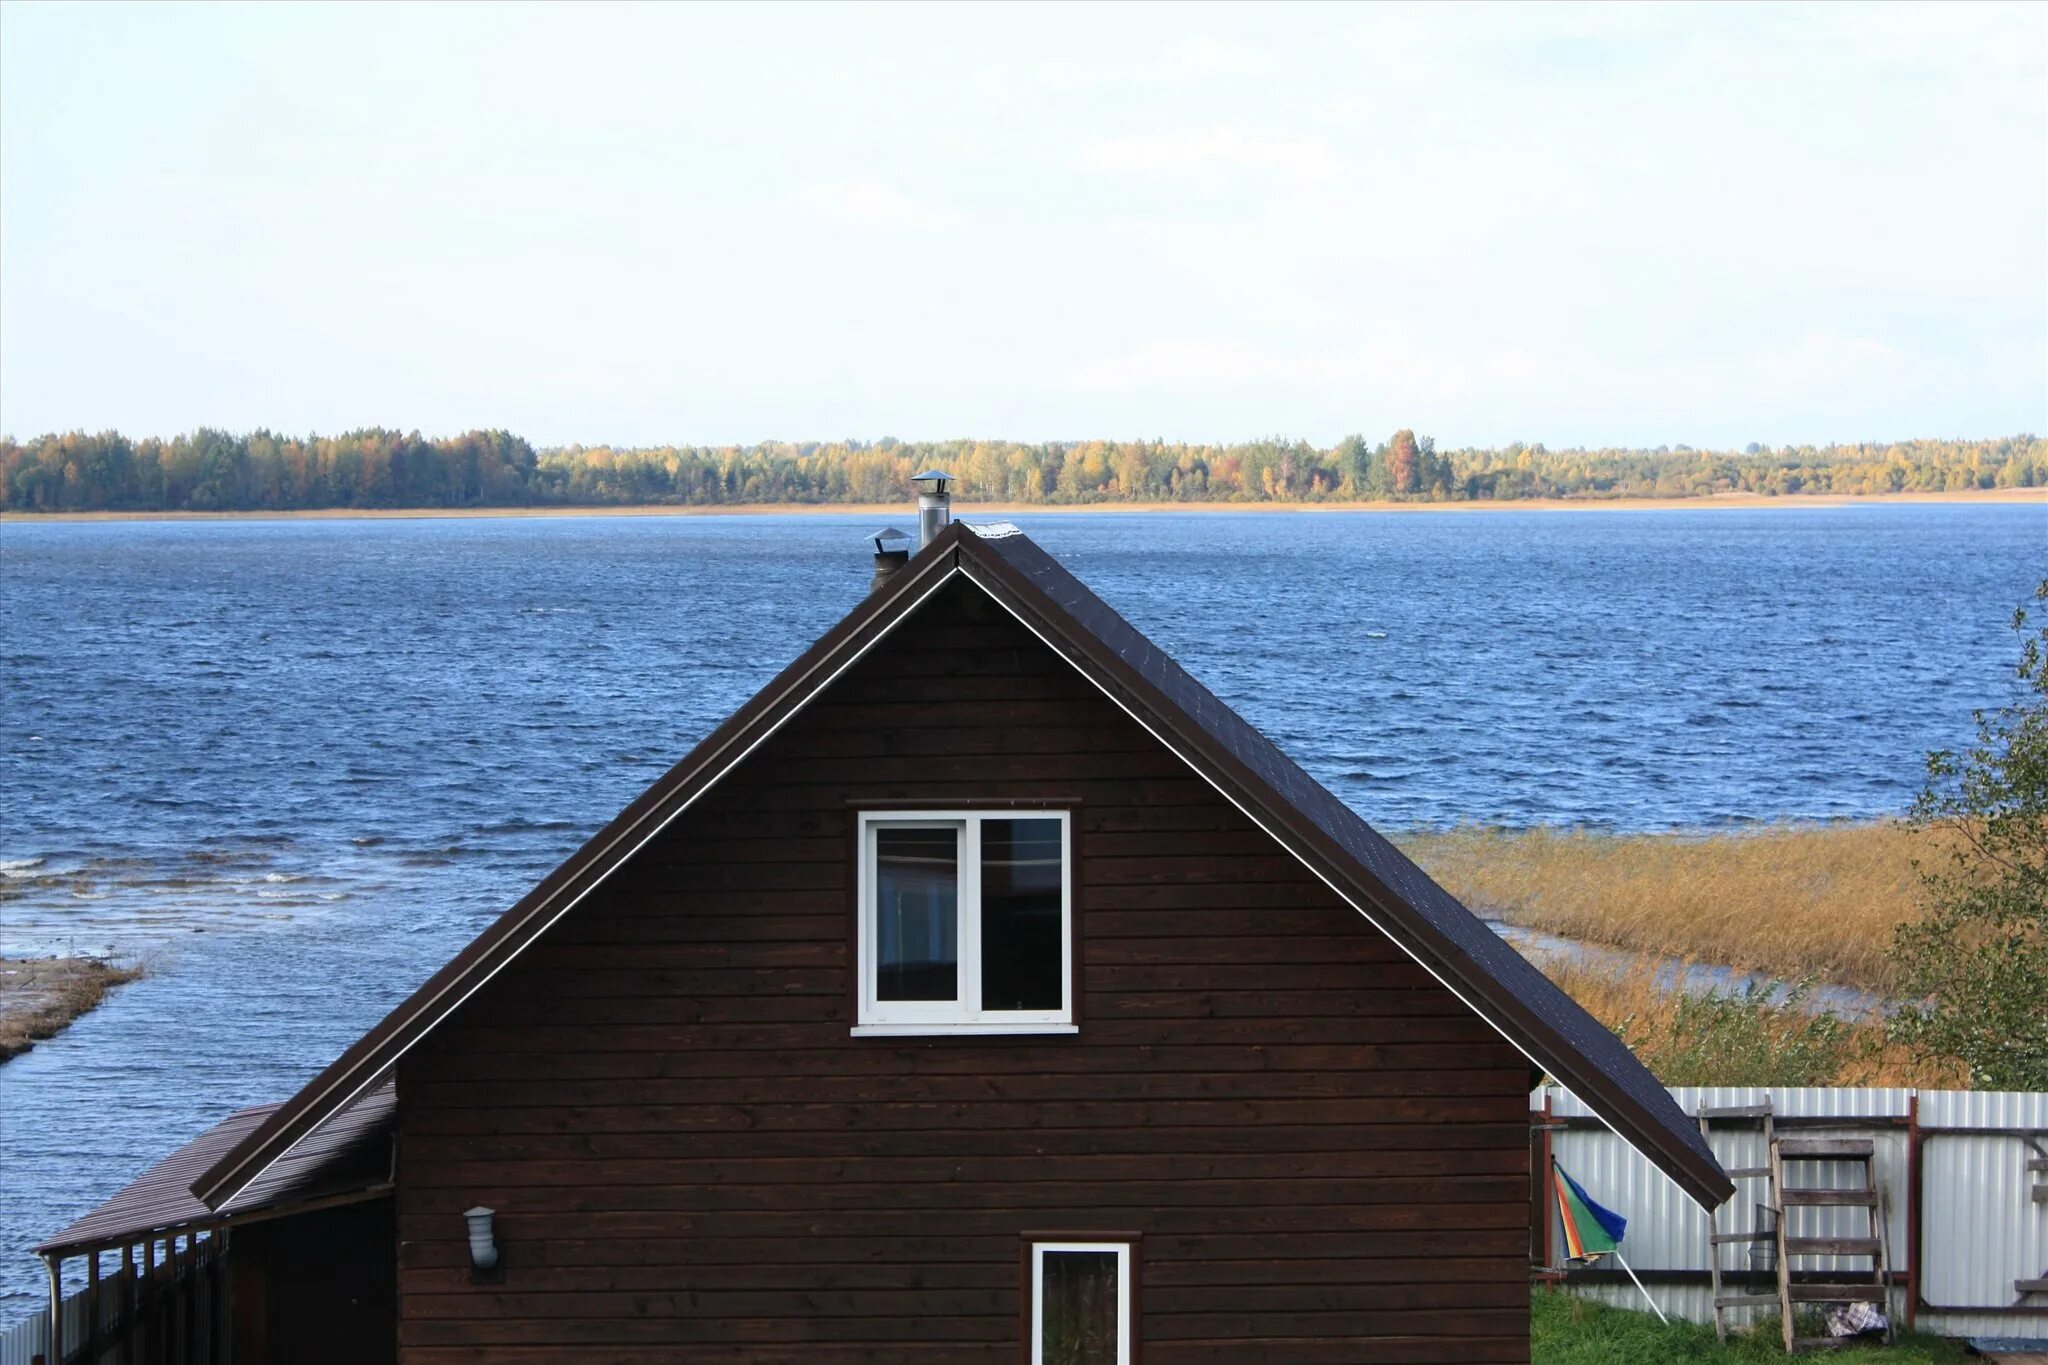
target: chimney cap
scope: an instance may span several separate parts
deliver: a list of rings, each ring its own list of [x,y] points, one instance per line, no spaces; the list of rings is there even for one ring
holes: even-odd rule
[[[873,542],[877,555],[895,552],[907,552],[912,538],[907,532],[891,526],[872,533],[868,537]]]
[[[931,470],[912,476],[911,483],[922,483],[928,481],[938,481],[943,484],[952,482],[954,477],[944,471]]]

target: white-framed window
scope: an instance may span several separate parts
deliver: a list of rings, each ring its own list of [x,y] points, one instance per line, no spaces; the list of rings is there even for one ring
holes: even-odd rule
[[[859,819],[858,944],[860,1005],[855,1034],[1073,1032],[1072,893],[1071,820],[1065,810],[863,812]]]
[[[1133,1289],[1133,1247],[1130,1242],[1076,1241],[1032,1241],[1029,1254],[1030,1365],[1134,1365]]]

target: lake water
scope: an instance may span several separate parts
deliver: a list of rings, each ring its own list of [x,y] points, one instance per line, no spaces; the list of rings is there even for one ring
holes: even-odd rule
[[[148,953],[154,974],[0,1072],[0,1323],[41,1303],[40,1268],[25,1249],[236,1106],[282,1098],[359,1034],[859,599],[871,568],[860,520],[794,516],[0,525],[0,950]],[[1058,515],[1017,519],[1096,590],[1380,827],[1560,823],[1637,830],[1893,814],[1917,791],[1924,751],[1968,739],[1971,710],[2012,696],[2010,611],[2048,570],[2048,507],[1889,505],[1761,510],[1553,513]]]

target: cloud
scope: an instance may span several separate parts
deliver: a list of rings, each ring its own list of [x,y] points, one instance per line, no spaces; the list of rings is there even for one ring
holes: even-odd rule
[[[1149,390],[1272,385],[1301,390],[1396,390],[1404,394],[1443,397],[1467,391],[1475,380],[1496,377],[1491,359],[1476,370],[1445,354],[1400,338],[1390,330],[1387,339],[1360,345],[1328,347],[1270,347],[1222,336],[1157,339],[1120,353],[1093,359],[1069,373],[1070,387],[1084,393],[1124,393]],[[1517,367],[1527,362],[1516,356]]]
[[[1836,61],[1871,68],[1880,78],[1895,79],[1900,75],[1935,74],[1969,80],[2023,77],[2036,89],[2042,60],[2048,56],[2048,26],[2043,25],[2039,7],[1995,5],[1871,5],[1832,9],[1828,7],[1796,8],[1783,16],[1804,49],[1794,57],[1823,52]]]
[[[1172,43],[1151,56],[1137,59],[1062,64],[1045,70],[1034,79],[1039,84],[1068,89],[1107,87],[1178,87],[1204,83],[1221,77],[1261,75],[1276,69],[1278,64],[1272,53],[1248,45],[1228,42],[1198,34]]]
[[[1808,330],[1795,342],[1763,347],[1749,357],[1745,367],[1753,380],[1771,379],[1798,388],[1863,383],[1884,383],[1904,378],[1909,367],[1908,359],[1894,346],[1875,339],[1828,330]]]
[[[1488,355],[1489,397],[1518,396],[1581,420],[1597,410],[1642,432],[1662,431],[1690,439],[1729,439],[1731,422],[1747,424],[1749,431],[1792,440],[1786,432],[1821,432],[1826,439],[1882,434],[1886,414],[1906,405],[1931,404],[1964,388],[1976,360],[1916,353],[1867,336],[1830,329],[1791,329],[1692,345],[1664,346],[1656,337],[1642,337],[1658,353],[1648,356],[1618,338],[1555,337],[1546,341],[1539,355],[1511,349]],[[1846,416],[1851,426],[1831,433],[1813,420],[1822,413],[1839,426]],[[1729,436],[1702,436],[1718,429]]]
[[[1141,136],[1098,140],[1084,149],[1081,160],[1090,169],[1105,173],[1174,174],[1251,170],[1277,173],[1306,182],[1335,183],[1342,179],[1347,168],[1343,158],[1325,142],[1315,139],[1260,136],[1225,127],[1197,133],[1163,136]]]
[[[878,178],[857,177],[806,186],[795,193],[797,201],[813,216],[833,226],[856,230],[898,233],[928,233],[948,231],[960,226],[966,219],[959,211],[927,203]]]

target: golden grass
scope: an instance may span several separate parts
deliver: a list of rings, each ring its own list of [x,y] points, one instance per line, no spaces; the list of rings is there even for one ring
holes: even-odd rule
[[[1647,967],[1620,973],[1550,961],[1541,964],[1546,973],[1601,1022],[1622,1035],[1639,1058],[1667,1085],[1749,1085],[1968,1088],[1967,1068],[1952,1060],[1927,1057],[1887,1040],[1881,1022],[1816,1016],[1796,1004],[1769,1006],[1758,1001],[1689,999],[1659,984],[1655,970]]]
[[[136,979],[145,973],[143,967],[118,965],[97,957],[71,957],[32,959],[0,958],[0,1062],[29,1050],[36,1041],[53,1036],[73,1020],[97,1006],[111,987]]]
[[[1888,958],[1894,927],[1916,916],[1919,890],[1912,860],[1933,861],[1940,851],[1937,837],[1897,823],[1830,826],[1780,826],[1730,834],[1618,836],[1557,830],[1511,832],[1477,829],[1407,836],[1401,846],[1442,884],[1477,912],[1562,936],[1652,954],[1891,991],[1897,982]]]

